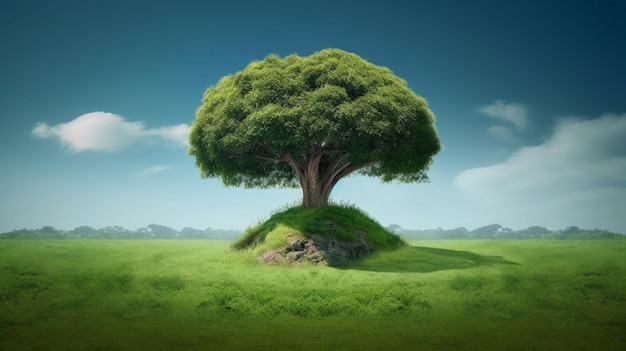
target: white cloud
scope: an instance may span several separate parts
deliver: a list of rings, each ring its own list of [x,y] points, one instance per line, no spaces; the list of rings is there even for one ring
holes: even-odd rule
[[[493,118],[510,123],[512,123],[517,130],[523,130],[529,125],[528,112],[526,106],[518,103],[508,103],[502,100],[497,100],[490,104],[482,107],[478,109],[479,112]]]
[[[162,165],[153,165],[155,166],[151,166],[144,169],[138,173],[138,176],[142,178],[151,176],[158,173],[165,171],[172,168],[170,166]]]
[[[178,125],[165,127],[149,130],[145,134],[157,136],[170,141],[182,146],[188,146],[188,137],[190,129],[190,126],[186,124],[180,124]]]
[[[549,222],[562,223],[566,225],[585,220],[594,221],[605,217],[617,208],[626,209],[626,114],[620,115],[605,115],[599,118],[587,120],[573,119],[563,119],[556,125],[553,136],[540,145],[521,148],[505,161],[491,166],[470,169],[458,174],[454,181],[455,185],[472,201],[484,211],[500,214],[513,220],[531,216],[543,217]],[[623,221],[622,217],[613,217],[613,221]],[[531,218],[524,221],[534,222]],[[606,227],[599,223],[598,227]]]
[[[37,123],[31,133],[36,137],[45,139],[52,138],[58,139],[62,144],[74,152],[87,151],[117,151],[137,142],[151,140],[156,138],[170,142],[180,146],[186,146],[189,129],[189,125],[183,124],[152,129],[147,128],[142,122],[130,122],[125,120],[121,116],[105,112],[91,112],[80,116],[69,122],[51,126],[45,123]]]
[[[511,128],[504,126],[492,126],[487,129],[488,133],[493,135],[501,139],[511,141],[515,140],[515,137],[513,136],[513,132]]]

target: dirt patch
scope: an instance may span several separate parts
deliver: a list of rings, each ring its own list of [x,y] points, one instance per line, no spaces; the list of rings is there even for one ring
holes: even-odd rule
[[[336,265],[348,260],[352,260],[364,257],[370,254],[374,251],[374,247],[369,241],[364,233],[359,233],[357,241],[345,241],[329,236],[314,234],[307,238],[298,238],[290,239],[288,245],[281,248],[268,251],[257,257],[258,261],[266,263],[288,263],[294,265],[300,264],[306,262],[331,266]]]

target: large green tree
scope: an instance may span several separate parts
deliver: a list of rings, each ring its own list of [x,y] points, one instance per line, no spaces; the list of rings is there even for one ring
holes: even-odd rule
[[[354,54],[336,49],[327,49],[306,57],[291,55],[282,59],[275,55],[268,56],[263,60],[250,63],[243,71],[222,78],[218,84],[207,89],[191,128],[189,154],[195,156],[202,178],[218,177],[226,186],[267,187],[302,187],[304,207],[319,207],[327,205],[331,191],[340,179],[355,172],[380,178],[384,181],[422,182],[427,180],[427,170],[441,146],[434,124],[434,116],[423,99],[408,88],[406,82],[393,74],[389,69],[372,64]]]

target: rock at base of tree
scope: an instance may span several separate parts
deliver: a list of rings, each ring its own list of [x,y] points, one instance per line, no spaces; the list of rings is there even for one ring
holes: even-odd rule
[[[305,262],[332,266],[337,265],[345,261],[352,260],[364,257],[370,254],[374,251],[374,247],[369,241],[364,233],[360,233],[357,241],[343,241],[331,236],[325,236],[314,234],[307,238],[290,238],[287,246],[277,249],[267,251],[257,258],[259,262],[270,263],[286,263],[294,265],[300,264]]]

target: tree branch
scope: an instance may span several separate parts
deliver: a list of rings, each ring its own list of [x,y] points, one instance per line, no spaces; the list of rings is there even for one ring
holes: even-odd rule
[[[346,153],[345,153],[338,156],[334,159],[331,162],[326,169],[325,176],[323,182],[325,184],[330,180],[337,176],[338,173],[346,167],[350,165],[350,161],[340,166],[340,163],[350,154]]]
[[[267,150],[275,156],[274,158],[277,159],[281,159],[283,156],[277,149],[267,144],[259,142],[254,149],[255,152],[255,156],[261,156],[259,153],[259,148],[263,148]],[[269,157],[267,156],[262,156],[265,157]]]
[[[382,160],[377,160],[373,161],[367,162],[366,163],[359,165],[345,168],[337,175],[339,179],[344,177],[358,170],[363,168],[368,167],[375,165],[381,161]]]
[[[317,143],[309,142],[309,150],[307,156],[306,172],[309,174],[318,175],[320,162],[324,154],[321,147],[319,147]]]
[[[304,180],[305,179],[303,167],[294,159],[288,151],[284,155],[282,160],[288,163],[296,173],[297,177],[302,185]]]

